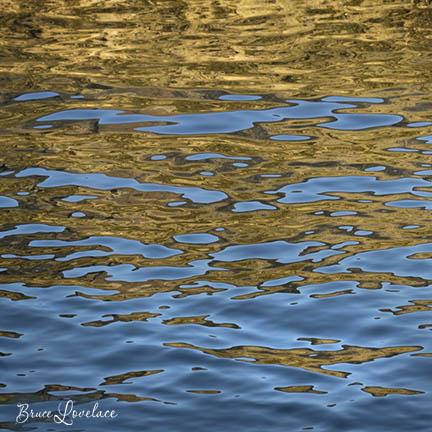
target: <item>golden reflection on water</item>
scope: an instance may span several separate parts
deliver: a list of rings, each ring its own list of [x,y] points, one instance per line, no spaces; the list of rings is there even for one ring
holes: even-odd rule
[[[176,325],[193,324],[197,324],[210,327],[224,327],[228,328],[239,329],[240,327],[233,323],[216,323],[212,321],[207,319],[210,315],[202,315],[204,316],[182,317],[176,317],[168,320],[164,320],[163,323],[167,325]]]
[[[238,359],[238,361],[253,362],[260,364],[276,364],[284,366],[296,367],[307,370],[337,377],[345,378],[349,376],[349,372],[329,370],[322,367],[342,363],[352,363],[357,364],[372,361],[380,358],[396,356],[404,353],[417,351],[423,348],[419,346],[409,346],[377,348],[360,347],[356,346],[342,345],[342,349],[333,351],[315,350],[307,348],[291,349],[286,350],[255,346],[238,346],[225,349],[211,349],[195,346],[185,343],[167,343],[164,345],[179,348],[187,348],[201,351],[201,352],[223,358]],[[245,361],[244,357],[250,359]]]
[[[320,391],[313,388],[313,386],[309,385],[303,385],[299,386],[294,386],[280,387],[276,387],[275,390],[292,393],[305,393],[322,394],[326,394],[327,392]]]
[[[104,385],[123,384],[126,380],[130,379],[143,377],[147,376],[164,372],[164,370],[159,369],[161,370],[154,370],[140,371],[130,372],[114,376],[106,377],[104,382],[99,385]]]
[[[329,0],[293,1],[218,0],[207,3],[195,0],[133,1],[106,1],[102,3],[83,0],[62,2],[30,0],[24,3],[4,2],[1,36],[3,50],[8,53],[8,60],[2,63],[2,73],[7,76],[11,73],[20,78],[11,84],[17,88],[41,85],[40,76],[47,78],[46,84],[52,87],[56,84],[64,90],[75,90],[78,83],[147,87],[196,88],[235,88],[243,90],[284,91],[302,95],[333,92],[336,83],[340,90],[350,92],[354,85],[359,92],[401,84],[408,87],[431,79],[431,60],[423,54],[429,49],[432,14],[427,1],[403,1],[382,2],[349,0],[337,3]],[[9,44],[12,38],[19,38],[20,44]]]
[[[99,320],[90,322],[82,323],[83,326],[89,326],[100,327],[117,322],[121,322],[140,321],[145,322],[149,319],[154,318],[162,314],[158,314],[146,312],[134,312],[136,313],[124,314],[109,314],[103,315],[103,317],[112,317],[112,320]]]
[[[155,398],[141,397],[131,394],[108,393],[94,388],[85,388],[73,386],[57,385],[45,385],[44,388],[37,392],[33,393],[16,393],[0,394],[0,404],[13,404],[22,403],[23,400],[30,404],[34,404],[39,402],[54,401],[62,402],[66,399],[72,399],[78,403],[86,403],[105,399],[114,398],[118,401],[132,402],[147,401],[162,402]],[[65,396],[62,395],[58,396],[51,393],[60,391],[64,392],[64,391],[81,392],[79,393],[71,393]],[[5,427],[9,425],[0,422],[0,426]],[[163,402],[167,404],[172,402]]]
[[[367,386],[361,389],[361,390],[369,393],[376,397],[384,397],[388,395],[398,394],[401,395],[410,395],[421,394],[422,392],[420,391],[401,388],[391,388],[375,387]]]

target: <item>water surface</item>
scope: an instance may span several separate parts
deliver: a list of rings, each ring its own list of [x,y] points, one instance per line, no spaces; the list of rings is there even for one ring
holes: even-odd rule
[[[80,1],[48,1],[6,5],[0,29],[3,56],[0,65],[0,140],[2,151],[0,179],[0,428],[15,431],[187,431],[192,428],[210,431],[429,431],[431,422],[432,238],[430,228],[432,159],[431,68],[430,44],[432,12],[428,2],[310,1],[212,1],[105,1]],[[116,418],[75,418],[71,427],[38,417],[17,423],[18,404],[28,404],[33,411],[56,410],[70,400],[78,410],[98,407],[118,413]]]

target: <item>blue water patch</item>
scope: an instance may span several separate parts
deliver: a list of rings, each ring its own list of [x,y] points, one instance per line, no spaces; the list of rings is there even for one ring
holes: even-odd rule
[[[305,141],[310,139],[311,138],[310,136],[302,135],[294,135],[286,134],[283,134],[279,135],[275,135],[270,137],[270,139],[280,141]]]
[[[373,233],[373,231],[363,230],[358,230],[354,232],[354,235],[359,236],[367,236]]]
[[[63,232],[66,228],[63,226],[52,226],[44,224],[25,224],[21,225],[16,225],[14,229],[9,230],[0,232],[0,238],[2,238],[13,235],[31,234],[42,233],[50,233]]]
[[[116,254],[121,255],[141,255],[145,258],[152,259],[163,259],[183,253],[182,251],[157,244],[145,244],[137,240],[128,239],[120,237],[106,236],[93,236],[83,240],[74,241],[52,240],[33,240],[28,244],[33,247],[61,247],[84,246],[102,246],[110,248],[113,252],[107,252],[103,251],[104,256]],[[59,261],[65,261],[79,257],[87,256],[88,251],[83,251],[66,257],[56,259]]]
[[[39,260],[46,260],[55,258],[55,254],[32,255],[28,256],[11,254],[2,254],[1,257],[5,259],[18,259]]]
[[[204,275],[209,271],[226,271],[221,267],[215,268],[209,266],[210,260],[197,260],[189,262],[187,267],[177,266],[163,266],[141,267],[136,267],[130,264],[122,264],[111,266],[99,265],[84,267],[77,267],[73,269],[63,271],[64,278],[78,278],[91,273],[106,272],[109,276],[106,280],[130,282],[146,282],[152,280],[179,280]]]
[[[221,201],[228,197],[224,192],[207,190],[197,187],[185,187],[173,186],[149,183],[140,183],[136,180],[131,178],[124,178],[108,176],[104,174],[94,173],[70,173],[62,171],[48,170],[41,168],[28,168],[16,174],[16,177],[43,176],[48,178],[37,185],[41,187],[51,187],[68,186],[72,185],[105,190],[124,188],[130,188],[144,192],[172,192],[197,203],[211,203]]]
[[[432,135],[427,135],[429,136],[425,136],[416,138],[417,140],[424,141],[428,144],[432,144]]]
[[[432,202],[430,201],[418,200],[410,200],[407,199],[403,200],[399,200],[387,202],[386,201],[385,205],[390,207],[409,208],[421,208],[429,210],[432,210]]]
[[[318,126],[330,129],[341,130],[360,130],[378,127],[392,126],[402,121],[403,117],[398,115],[376,114],[340,114],[335,116],[337,120],[325,123],[322,123]]]
[[[358,102],[375,103],[377,104],[384,103],[384,99],[380,98],[357,97],[335,96],[329,96],[321,99],[322,101],[327,102]]]
[[[266,287],[272,287],[286,284],[290,282],[299,281],[301,281],[305,279],[301,277],[296,275],[291,275],[285,277],[269,280],[266,281],[261,284],[261,286]]]
[[[334,212],[330,213],[330,216],[334,217],[345,216],[355,215],[358,213],[354,211],[337,211],[339,212]]]
[[[350,268],[358,268],[367,273],[388,273],[397,276],[404,276],[408,277],[413,275],[428,280],[432,280],[432,259],[428,258],[420,259],[409,259],[411,255],[422,253],[432,253],[432,243],[426,243],[407,247],[398,247],[387,249],[361,252],[340,260],[337,264],[317,268],[312,271],[329,274],[342,273],[350,273]]]
[[[167,203],[167,206],[172,207],[176,207],[181,206],[187,203],[186,201],[174,201]]]
[[[370,168],[365,168],[364,171],[368,172],[383,171],[387,168],[386,167],[381,165],[376,165],[378,166],[368,167]]]
[[[426,121],[422,121],[424,122],[415,122],[407,124],[407,127],[424,127],[432,125],[432,122]]]
[[[293,119],[334,118],[331,122],[322,123],[316,126],[333,129],[344,130],[361,130],[370,128],[390,126],[398,123],[403,120],[402,116],[385,114],[363,114],[339,113],[343,109],[353,109],[358,106],[347,103],[314,102],[299,100],[286,100],[291,106],[260,110],[245,110],[190,114],[181,114],[166,116],[159,116],[144,114],[126,114],[120,110],[90,109],[81,109],[61,111],[38,118],[38,122],[46,122],[72,120],[76,121],[93,119],[98,121],[100,125],[111,124],[118,124],[148,122],[165,123],[159,126],[150,126],[136,127],[135,130],[165,135],[192,135],[233,133],[252,128],[257,123],[270,123]]]
[[[393,148],[388,148],[385,150],[392,152],[406,152],[408,153],[417,152],[420,150],[416,149],[413,149],[401,147],[391,147]]]
[[[415,191],[414,188],[427,187],[431,187],[431,182],[423,179],[409,178],[403,178],[392,180],[377,180],[376,177],[366,176],[343,176],[339,177],[326,177],[309,179],[302,183],[286,185],[275,191],[266,191],[267,194],[284,194],[285,196],[276,201],[287,204],[303,202],[313,202],[323,200],[335,200],[340,198],[336,196],[327,195],[328,193],[365,192],[371,192],[375,195],[385,195],[403,193],[411,193],[417,196],[420,192]]]
[[[199,154],[195,154],[186,156],[186,160],[197,161],[207,160],[212,159],[222,159],[241,160],[250,160],[253,158],[242,156],[227,156],[222,154],[216,153],[197,153]]]
[[[83,200],[94,199],[98,198],[97,196],[87,195],[71,195],[60,200],[68,202],[74,202],[72,203],[83,201]]]
[[[0,208],[7,208],[14,207],[18,207],[19,205],[18,201],[12,198],[11,198],[4,196],[0,196]]]
[[[26,101],[44,99],[59,96],[59,93],[50,91],[46,91],[48,92],[40,92],[26,93],[19,96],[14,99],[16,101]]]
[[[34,126],[34,129],[49,129],[53,127],[52,125],[37,125],[39,126]]]
[[[280,263],[289,263],[301,261],[311,257],[303,253],[308,248],[314,246],[323,246],[324,244],[320,242],[311,241],[296,243],[289,243],[285,241],[279,240],[272,242],[268,242],[257,244],[239,245],[229,246],[216,253],[210,254],[216,261],[229,262],[239,261],[249,259],[273,259]]]
[[[277,207],[257,201],[249,201],[247,202],[238,202],[234,204],[233,212],[235,213],[244,212],[249,212],[261,210],[277,210]]]
[[[228,95],[223,95],[219,97],[220,100],[237,101],[250,101],[259,100],[263,97],[256,95],[250,95],[234,94],[230,94]]]
[[[191,233],[189,234],[185,234],[177,235],[173,237],[176,241],[180,243],[197,244],[208,244],[217,242],[220,239],[216,236],[211,234],[205,233]]]
[[[341,249],[347,246],[353,245],[357,245],[360,243],[357,241],[344,241],[344,242],[337,244],[336,244],[331,247],[336,250]]]

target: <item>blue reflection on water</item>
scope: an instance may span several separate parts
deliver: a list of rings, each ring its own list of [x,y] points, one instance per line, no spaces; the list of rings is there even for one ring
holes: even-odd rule
[[[398,123],[404,119],[400,115],[380,114],[363,114],[340,113],[339,110],[357,108],[355,104],[327,102],[323,101],[313,102],[301,100],[287,100],[292,106],[260,110],[227,111],[195,114],[182,114],[167,116],[159,116],[143,114],[125,114],[120,110],[86,109],[67,110],[54,113],[38,118],[38,122],[46,122],[72,120],[74,121],[91,119],[98,120],[100,125],[148,122],[161,122],[169,124],[158,126],[152,126],[136,127],[135,130],[163,134],[190,135],[203,134],[220,134],[237,132],[254,127],[255,123],[265,122],[270,123],[291,119],[333,118],[332,122],[320,123],[319,127],[342,130],[361,130],[376,127],[390,126]]]
[[[4,196],[0,196],[0,208],[17,207],[19,206],[19,204],[17,200]]]
[[[432,280],[432,258],[416,259],[412,259],[411,256],[418,253],[432,253],[432,243],[425,243],[413,246],[389,248],[390,249],[375,250],[356,253],[349,257],[343,258],[336,264],[330,266],[318,267],[314,271],[322,273],[351,273],[350,269],[355,268],[360,268],[363,272],[380,273],[384,272],[400,276],[408,276],[415,275],[426,280]]]
[[[164,185],[149,183],[140,183],[136,180],[132,178],[124,178],[108,176],[104,174],[94,173],[71,173],[62,171],[48,170],[41,168],[27,168],[16,174],[16,177],[41,176],[48,177],[37,186],[44,187],[54,187],[71,185],[87,187],[104,190],[122,188],[131,188],[139,191],[148,192],[173,192],[198,203],[208,203],[217,202],[226,199],[227,195],[223,192],[219,191],[211,191],[196,187],[184,187]]]
[[[219,97],[220,100],[237,101],[250,101],[259,100],[263,97],[256,95],[248,95],[236,94],[238,95],[232,94],[228,94],[230,95],[223,95]]]
[[[278,202],[285,203],[313,202],[323,200],[336,200],[341,198],[335,196],[327,195],[327,193],[362,192],[371,192],[375,195],[388,195],[402,193],[410,193],[417,196],[421,194],[421,191],[416,191],[415,188],[424,187],[431,187],[432,183],[424,179],[410,178],[401,178],[393,180],[379,180],[375,177],[369,176],[339,176],[337,177],[318,177],[309,179],[301,183],[289,184],[273,191],[266,191],[267,194],[282,194],[285,196],[278,199]]]
[[[189,234],[183,234],[174,236],[174,238],[177,242],[181,243],[200,244],[210,244],[218,241],[220,239],[216,236],[211,234],[205,233],[191,233]]]
[[[44,224],[21,224],[23,225],[18,225],[13,229],[5,231],[0,232],[0,238],[3,238],[7,236],[17,235],[24,234],[30,234],[46,232],[50,233],[61,232],[65,230],[65,226],[52,226]]]
[[[14,100],[17,101],[27,101],[43,99],[59,96],[59,93],[50,91],[46,91],[48,92],[42,92],[26,93],[16,97]]]
[[[92,236],[87,239],[75,241],[49,240],[33,240],[28,244],[33,247],[46,247],[99,246],[109,247],[113,252],[98,251],[98,256],[104,256],[116,254],[123,255],[141,255],[145,258],[156,259],[163,259],[183,253],[176,249],[169,248],[165,246],[156,244],[147,245],[135,240],[118,237],[102,236]],[[62,258],[58,258],[59,261],[65,261],[84,256],[93,256],[94,251],[85,251],[81,252],[77,252],[69,256]]]

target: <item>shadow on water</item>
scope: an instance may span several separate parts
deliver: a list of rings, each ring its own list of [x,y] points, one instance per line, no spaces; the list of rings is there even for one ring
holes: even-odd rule
[[[0,66],[0,140],[2,151],[0,171],[0,427],[6,430],[159,431],[213,430],[242,431],[430,431],[430,397],[432,242],[430,227],[432,158],[431,75],[430,45],[432,12],[429,1],[394,2],[266,1],[112,1],[70,0],[5,4],[0,29],[3,56]]]

